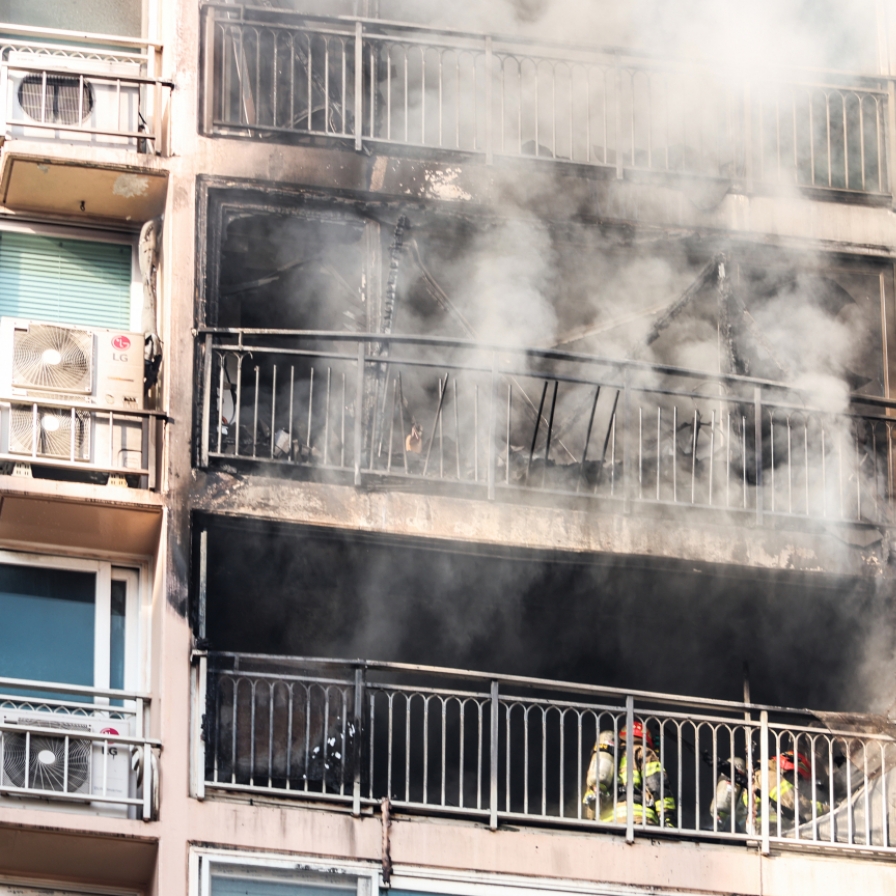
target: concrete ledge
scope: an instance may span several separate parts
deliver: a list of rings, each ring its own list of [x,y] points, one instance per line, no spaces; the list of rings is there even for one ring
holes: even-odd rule
[[[875,533],[872,543],[864,546],[845,543],[846,532],[813,533],[750,528],[743,525],[714,524],[682,514],[673,521],[662,518],[518,504],[392,491],[365,492],[350,486],[214,473],[198,473],[192,508],[207,513],[404,536],[469,542],[527,550],[562,551],[672,559],[756,569],[851,576],[876,576],[888,574],[889,544]]]

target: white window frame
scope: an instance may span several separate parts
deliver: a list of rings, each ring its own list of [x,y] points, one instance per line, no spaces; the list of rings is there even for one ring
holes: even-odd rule
[[[123,581],[127,584],[125,615],[125,661],[124,690],[138,690],[140,661],[139,650],[139,640],[140,576],[138,570],[123,563],[119,565],[111,561],[26,553],[14,551],[0,550],[0,564],[88,572],[96,574],[94,645],[94,680],[91,687],[108,690],[110,679],[111,588],[112,580]]]
[[[299,857],[276,856],[221,850],[196,850],[191,848],[190,860],[190,896],[211,896],[211,878],[217,872],[223,872],[220,876],[245,877],[247,874],[259,880],[283,882],[288,874],[299,881],[304,877],[316,884],[322,876],[330,879],[343,874],[347,882],[354,879],[357,896],[379,896],[379,866],[357,862],[327,862]]]
[[[283,881],[291,877],[294,882],[301,883],[303,875],[307,875],[311,884],[317,875],[357,877],[359,896],[401,896],[400,891],[412,891],[440,896],[656,896],[657,888],[551,878],[536,878],[491,872],[455,871],[445,869],[401,866],[394,870],[388,888],[381,883],[381,865],[348,860],[330,861],[302,856],[207,848],[191,846],[189,857],[189,896],[211,896],[211,879],[215,871],[231,872],[237,877],[248,872],[260,880]],[[693,891],[676,891],[677,896],[699,896]]]
[[[131,267],[129,324],[128,328],[130,332],[142,332],[142,319],[143,293],[142,276],[139,269],[138,250],[139,235],[120,231],[96,229],[67,225],[55,225],[3,220],[0,224],[0,232],[12,232],[38,236],[56,237],[62,239],[72,239],[131,246]]]

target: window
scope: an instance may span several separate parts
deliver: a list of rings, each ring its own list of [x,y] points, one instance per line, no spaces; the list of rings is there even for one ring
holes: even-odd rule
[[[358,863],[341,868],[330,866],[318,868],[304,864],[297,868],[295,860],[283,863],[268,859],[262,862],[235,855],[231,856],[201,856],[201,896],[378,896],[377,884],[378,870]]]
[[[13,230],[0,231],[0,316],[118,329],[129,329],[132,323],[132,294],[135,277],[131,239],[116,242],[71,237],[58,229],[54,232],[32,233]]]
[[[107,562],[54,558],[0,551],[0,677],[70,684],[102,688],[131,689],[136,686],[133,670],[136,653],[137,594],[138,573],[134,570],[115,567]]]
[[[4,4],[3,21],[12,24],[137,37],[141,36],[142,0],[67,0],[63,3],[43,2],[35,3],[31,0],[6,0]]]

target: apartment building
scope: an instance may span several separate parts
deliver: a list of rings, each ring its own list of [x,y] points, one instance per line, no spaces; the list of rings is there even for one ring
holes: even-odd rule
[[[893,582],[894,456],[889,358],[896,354],[894,8],[882,1],[740,44],[723,20],[695,19],[691,45],[669,24],[600,6],[503,4],[449,11],[435,4],[75,0],[52,7],[6,0],[0,20],[0,893],[318,896],[325,891],[471,896],[557,894],[885,892],[896,853]],[[614,771],[603,792],[589,791],[592,753]]]

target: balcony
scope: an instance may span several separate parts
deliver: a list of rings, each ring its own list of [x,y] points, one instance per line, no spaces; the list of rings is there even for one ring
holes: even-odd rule
[[[149,736],[150,697],[141,693],[8,678],[2,678],[0,688],[0,807],[53,808],[148,821],[158,817],[158,753],[161,743]]]
[[[824,72],[734,74],[607,49],[574,47],[365,19],[327,18],[213,3],[204,5],[205,89],[204,128],[207,134],[255,139],[305,139],[362,148],[409,148],[465,157],[529,159],[590,168],[615,177],[707,178],[718,183],[718,200],[729,190],[751,193],[793,189],[855,201],[884,201],[891,191],[888,159],[890,102],[886,79]]]
[[[892,400],[852,393],[840,407],[819,407],[811,396],[780,383],[743,376],[725,376],[633,361],[616,361],[556,350],[514,349],[440,337],[388,336],[323,332],[220,328],[201,330],[203,379],[199,460],[202,467],[229,466],[359,486],[456,495],[474,500],[516,502],[623,513],[666,514],[671,512],[743,526],[817,529],[833,524],[861,527],[891,526],[893,517]]]
[[[892,854],[895,841],[893,780],[896,745],[888,722],[878,717],[835,714],[575,684],[567,682],[405,664],[200,652],[195,655],[205,716],[202,739],[195,740],[197,768],[205,770],[198,796],[224,792],[350,807],[357,816],[387,799],[397,810],[414,814],[464,817],[490,824],[557,826],[596,830],[632,839],[643,836],[759,845],[766,855],[773,846]],[[633,746],[619,739],[620,730],[632,731],[636,718],[644,723],[665,772],[654,795],[658,823],[651,824],[634,807],[644,799],[630,778],[614,795],[601,799],[598,819],[589,810],[586,780],[592,749],[599,735],[614,734],[608,756],[617,770],[622,759],[634,765]],[[738,756],[744,763],[742,811],[726,816],[711,809],[720,775]],[[778,758],[789,751],[804,756],[803,774],[789,777]],[[786,778],[794,788],[790,808],[769,796],[781,792]]]

